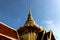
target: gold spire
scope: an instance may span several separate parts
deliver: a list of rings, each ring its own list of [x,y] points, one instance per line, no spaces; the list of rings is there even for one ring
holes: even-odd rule
[[[27,9],[29,9],[29,13],[26,23],[25,22],[24,26],[30,26],[34,25],[34,19],[33,19],[31,11],[30,0],[28,1],[29,5],[28,4],[29,8]]]
[[[31,10],[30,1],[29,4],[29,13],[26,23],[25,22],[24,26],[33,26],[35,24],[34,20],[32,16]]]
[[[28,19],[26,20],[33,21],[34,20],[32,16],[32,13],[29,11]]]
[[[34,20],[32,15],[31,8],[30,1],[29,4],[29,10],[28,14],[29,12],[27,20],[23,26],[34,26],[34,25],[39,27],[40,26],[36,24]]]
[[[34,21],[34,18],[33,20],[31,9],[30,0],[29,1],[29,12],[28,19],[26,20],[30,20]]]
[[[26,22],[24,26],[33,26],[35,23],[34,19],[33,19],[31,11],[29,11],[29,14]]]

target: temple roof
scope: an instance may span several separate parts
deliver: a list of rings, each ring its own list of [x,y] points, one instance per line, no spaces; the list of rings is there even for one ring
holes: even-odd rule
[[[18,38],[16,31],[16,30],[5,24],[1,22],[0,23],[0,36],[2,34],[10,37],[15,39],[19,39]]]

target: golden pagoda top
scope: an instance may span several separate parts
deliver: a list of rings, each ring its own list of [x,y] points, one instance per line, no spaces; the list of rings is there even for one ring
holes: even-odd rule
[[[29,3],[29,10],[28,14],[29,12],[27,20],[23,26],[35,26],[39,27],[39,25],[37,23],[36,24],[32,15],[31,8],[30,1]]]
[[[37,24],[34,19],[32,15],[32,13],[30,9],[29,12],[27,20],[23,26],[23,27],[26,26],[31,26],[31,27],[35,26],[40,28],[41,29],[43,28]]]
[[[29,14],[27,20],[24,25],[25,26],[31,26],[35,25],[35,22],[32,16],[31,8],[30,1],[29,2]]]
[[[23,26],[23,27],[26,26],[31,26],[31,27],[35,26],[40,28],[41,29],[43,28],[39,26],[35,21],[32,15],[31,8],[30,1],[29,4],[29,10],[28,14],[29,12],[27,20]]]
[[[31,26],[35,25],[35,22],[32,16],[32,14],[30,10],[29,13],[27,20],[24,25],[25,26]]]

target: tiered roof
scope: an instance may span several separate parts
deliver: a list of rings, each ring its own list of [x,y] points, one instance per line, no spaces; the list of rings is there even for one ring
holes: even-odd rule
[[[39,31],[42,31],[42,28],[39,25],[37,25],[37,23],[34,20],[32,16],[32,14],[31,11],[29,11],[29,14],[26,22],[25,22],[25,24],[21,27],[18,29],[18,32],[20,34],[24,32],[24,35],[25,33],[33,31],[32,32],[35,32],[38,33]],[[25,30],[26,30],[26,31]],[[24,31],[25,31],[25,32]]]

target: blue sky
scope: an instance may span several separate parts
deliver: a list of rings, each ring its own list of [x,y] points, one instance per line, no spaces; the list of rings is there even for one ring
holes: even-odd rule
[[[38,25],[39,23],[40,27],[41,25],[43,29],[44,27],[47,31],[51,29],[52,29],[55,37],[57,39],[55,40],[59,40],[60,38],[60,30],[59,32],[60,28],[60,0],[30,0],[31,6],[32,16],[33,14],[34,19]],[[23,25],[27,19],[29,7],[27,6],[29,5],[28,0],[0,0],[0,22],[2,22],[16,29]]]

